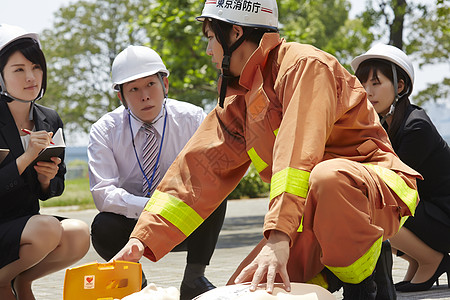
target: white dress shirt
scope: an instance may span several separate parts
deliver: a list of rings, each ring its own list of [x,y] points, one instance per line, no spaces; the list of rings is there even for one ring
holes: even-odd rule
[[[139,160],[142,165],[142,150],[145,140],[145,134],[141,129],[142,123],[129,114],[123,105],[113,111],[106,114],[91,126],[88,149],[90,189],[97,209],[102,212],[111,212],[123,215],[129,218],[138,218],[148,199],[143,196],[142,188],[143,176],[133,148],[131,132],[133,132],[135,147]],[[179,153],[197,129],[206,116],[203,109],[192,104],[167,98],[165,106],[167,113],[166,125],[159,163],[162,178]],[[164,128],[164,106],[153,125],[157,132],[158,145],[160,146]]]

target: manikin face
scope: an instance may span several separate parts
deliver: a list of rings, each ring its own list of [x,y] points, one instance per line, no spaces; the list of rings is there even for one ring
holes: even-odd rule
[[[381,72],[377,72],[374,77],[373,71],[370,71],[367,81],[362,83],[362,84],[366,91],[368,96],[368,100],[371,102],[375,109],[378,114],[385,115],[389,112],[390,107],[394,100],[395,96],[393,83],[385,76]],[[400,90],[400,83],[399,88]]]
[[[124,99],[120,99],[124,102],[125,101],[132,113],[141,120],[147,123],[151,123],[157,116],[161,110],[164,99],[164,92],[159,78],[157,74],[148,76],[122,84]],[[163,77],[163,82],[167,92],[169,87],[167,77]],[[121,98],[120,92],[118,97]]]
[[[8,93],[16,98],[30,101],[35,99],[38,95],[41,89],[43,75],[43,71],[40,65],[35,64],[28,60],[20,51],[15,51],[9,58],[3,70],[3,76]]]

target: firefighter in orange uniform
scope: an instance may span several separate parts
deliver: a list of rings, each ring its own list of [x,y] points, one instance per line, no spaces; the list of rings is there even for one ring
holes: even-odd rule
[[[143,255],[154,261],[159,260],[203,222],[236,186],[252,162],[263,180],[271,183],[269,210],[265,217],[263,232],[265,238],[248,257],[235,274],[235,282],[251,281],[253,291],[259,282],[267,281],[267,291],[272,293],[274,281],[281,280],[289,292],[291,282],[317,282],[323,278],[321,271],[329,270],[343,282],[344,299],[379,299],[373,273],[379,256],[382,243],[397,232],[407,217],[413,214],[418,201],[415,179],[421,176],[403,163],[395,154],[376,113],[366,96],[364,89],[357,79],[345,70],[334,57],[309,45],[285,42],[277,32],[278,21],[276,0],[248,1],[247,5],[254,5],[250,10],[239,5],[238,1],[207,0],[199,20],[203,22],[203,31],[208,40],[207,52],[222,73],[219,83],[219,104],[208,116],[171,166],[141,215],[128,243],[114,258],[135,261]]]

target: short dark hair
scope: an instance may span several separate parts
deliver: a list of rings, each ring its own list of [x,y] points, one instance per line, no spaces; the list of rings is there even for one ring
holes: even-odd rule
[[[381,59],[368,59],[360,64],[354,75],[359,79],[360,82],[365,82],[370,79],[368,77],[372,70],[373,78],[378,80],[378,71],[386,77],[393,83],[392,63],[388,61]],[[412,90],[412,84],[410,79],[406,72],[398,66],[399,65],[394,64],[397,74],[397,80],[403,80],[405,84],[404,92],[403,90],[402,93],[407,92],[406,96],[409,96]],[[399,97],[405,96],[403,94]]]
[[[390,140],[394,141],[395,136],[403,120],[403,117],[410,102],[408,97],[412,90],[412,84],[410,79],[406,72],[395,64],[394,64],[397,74],[397,80],[404,80],[405,86],[399,98],[394,111],[391,124],[387,130]],[[392,63],[388,61],[380,59],[368,59],[360,64],[354,75],[363,83],[370,79],[368,78],[371,71],[373,76],[370,80],[374,79],[378,80],[378,71],[386,77],[393,83]]]
[[[229,39],[231,30],[234,24],[215,19],[207,18],[203,21],[202,30],[203,33],[206,37],[206,27],[209,26],[218,38],[219,43],[222,43],[220,35],[220,32],[222,32],[226,40],[224,41],[229,47],[230,41]],[[237,25],[243,28],[244,33],[251,30],[254,31],[245,39],[258,45],[259,45],[260,41],[265,33],[270,32],[276,32],[272,29],[255,27],[252,27]]]
[[[0,51],[0,71],[3,77],[4,76],[3,72],[6,65],[11,55],[17,51],[20,51],[24,56],[27,59],[33,63],[39,65],[43,71],[43,75],[41,87],[45,93],[47,82],[47,67],[45,57],[38,43],[34,40],[30,38],[21,38],[11,43]]]

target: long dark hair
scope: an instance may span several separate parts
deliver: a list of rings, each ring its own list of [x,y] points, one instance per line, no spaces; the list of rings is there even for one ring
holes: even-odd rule
[[[24,56],[27,59],[33,63],[40,66],[43,72],[43,76],[42,81],[41,88],[45,93],[47,82],[47,67],[45,57],[38,43],[34,40],[30,38],[21,38],[11,43],[0,51],[0,71],[3,78],[4,76],[3,71],[11,55],[17,51],[20,51]]]
[[[412,90],[412,84],[410,79],[406,72],[394,63],[397,74],[398,81],[403,80],[405,86],[403,90],[399,95],[399,98],[392,116],[392,120],[391,125],[386,128],[390,139],[393,141],[396,134],[402,123],[404,115],[410,103],[408,96],[409,96]],[[393,74],[391,62],[380,59],[368,59],[360,64],[354,75],[362,82],[362,83],[372,79],[378,80],[378,71],[386,77],[393,83]],[[369,75],[372,71],[373,78],[368,79]]]

